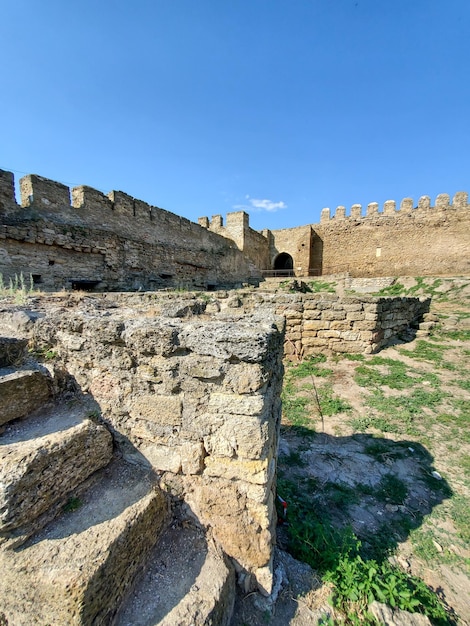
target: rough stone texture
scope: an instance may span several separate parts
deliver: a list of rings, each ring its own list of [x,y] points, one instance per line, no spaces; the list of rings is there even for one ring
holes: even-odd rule
[[[12,420],[23,417],[29,413],[41,407],[48,399],[50,395],[50,391],[48,378],[41,371],[29,370],[7,373],[9,370],[0,370],[0,396],[1,400],[0,419],[0,425],[4,424]]]
[[[27,349],[27,339],[20,339],[4,337],[0,337],[0,368],[5,368],[11,366],[17,366],[22,364],[25,358]]]
[[[295,276],[343,274],[348,273],[353,277],[366,277],[469,274],[470,262],[467,252],[470,245],[470,208],[468,204],[468,194],[461,192],[450,202],[441,194],[437,197],[435,205],[431,207],[429,197],[422,197],[413,209],[413,200],[407,198],[400,205],[400,210],[395,210],[395,202],[386,201],[380,213],[378,203],[370,203],[366,215],[362,215],[359,206],[354,204],[348,216],[344,207],[338,207],[333,217],[328,209],[323,210],[320,224],[279,230],[270,232],[270,247],[272,259],[279,251],[292,255]],[[311,251],[306,260],[306,250]]]
[[[234,571],[228,560],[209,537],[206,538],[199,528],[193,526],[184,519],[184,525],[173,524],[164,534],[158,545],[150,556],[145,573],[117,617],[116,626],[227,626],[232,613],[235,595],[235,580]]]
[[[387,605],[379,603],[375,601],[369,606],[369,610],[380,623],[386,626],[431,626],[431,623],[428,617],[424,615],[416,613],[411,613],[397,609],[393,609]]]
[[[0,452],[0,532],[4,533],[32,521],[81,483],[94,472],[110,462],[112,455],[112,437],[107,429],[88,420],[70,425],[62,425],[60,430],[37,437],[31,437],[27,427],[22,431],[22,439],[18,441],[18,437],[3,437]]]
[[[150,550],[158,539],[166,519],[167,509],[164,496],[154,484],[151,477],[134,466],[130,469],[122,465],[105,471],[105,478],[85,496],[81,507],[64,515],[19,550],[5,550],[0,553],[0,612],[10,625],[29,626],[33,624],[65,624],[85,626],[98,626],[109,624]]]
[[[276,313],[286,318],[286,329],[284,351],[290,358],[299,358],[318,353],[368,353],[375,352],[398,338],[404,333],[418,327],[423,317],[429,310],[430,300],[424,298],[380,297],[364,296],[344,297],[334,294],[272,294],[260,292],[255,296],[248,294],[244,299],[244,310],[248,311],[255,307],[261,309],[275,306]]]
[[[201,521],[214,529],[214,536],[225,552],[248,572],[263,575],[264,585],[269,587],[269,571],[274,540],[275,513],[273,505],[275,472],[281,411],[280,395],[282,375],[283,320],[266,309],[261,315],[240,313],[236,318],[225,313],[171,318],[153,317],[148,309],[138,310],[138,296],[117,298],[122,308],[113,308],[100,300],[89,300],[79,309],[69,313],[61,308],[38,320],[34,327],[34,340],[40,346],[51,346],[59,356],[57,365],[71,375],[84,393],[92,394],[126,458],[149,464],[157,472],[165,472],[164,480],[178,495],[188,499]],[[171,298],[162,296],[162,310]],[[183,297],[175,309],[185,307]]]

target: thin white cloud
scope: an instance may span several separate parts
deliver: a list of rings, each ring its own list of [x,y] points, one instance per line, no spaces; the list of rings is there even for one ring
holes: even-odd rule
[[[248,195],[244,196],[248,201],[249,204],[239,205],[234,205],[233,208],[240,210],[249,210],[257,212],[267,211],[268,212],[274,212],[285,209],[287,208],[287,204],[282,201],[275,202],[269,199],[264,199],[252,198]]]

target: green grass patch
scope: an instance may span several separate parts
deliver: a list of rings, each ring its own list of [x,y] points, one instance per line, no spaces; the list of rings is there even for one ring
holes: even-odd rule
[[[451,502],[451,516],[457,530],[459,537],[464,540],[467,544],[470,543],[470,503],[469,499],[464,497],[465,496],[454,495]]]
[[[299,426],[311,427],[311,421],[309,418],[309,412],[308,408],[309,402],[308,398],[297,397],[293,394],[290,394],[283,391],[282,396],[283,417],[284,417],[290,425]]]
[[[306,283],[308,288],[309,292],[316,293],[322,292],[335,293],[336,282],[331,283],[325,281],[317,280],[314,281],[310,281]]]
[[[306,378],[310,376],[321,377],[327,377],[333,374],[333,370],[319,366],[322,363],[326,362],[326,355],[316,355],[308,358],[297,364],[289,365],[285,372],[289,380]]]
[[[351,410],[351,405],[339,397],[334,395],[331,387],[326,385],[318,388],[318,396],[321,413],[324,416],[329,416],[344,412],[347,412]]]
[[[442,367],[444,362],[443,352],[449,349],[449,346],[442,344],[432,344],[424,340],[418,340],[416,343],[416,347],[412,350],[400,349],[401,353],[411,358],[422,360],[434,363],[437,367]]]

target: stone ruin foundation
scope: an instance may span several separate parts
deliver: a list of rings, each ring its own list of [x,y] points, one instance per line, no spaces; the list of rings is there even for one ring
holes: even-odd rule
[[[0,364],[0,391],[6,406],[4,414],[8,435],[9,421],[18,431],[35,408],[34,399],[50,405],[65,422],[75,403],[86,407],[86,420],[73,440],[43,445],[35,456],[12,443],[0,465],[7,488],[0,490],[0,546],[3,551],[2,569],[10,573],[0,585],[0,597],[8,597],[17,586],[25,588],[17,606],[28,607],[27,590],[40,575],[23,560],[41,527],[50,523],[64,499],[98,469],[119,460],[128,468],[120,476],[145,474],[142,484],[155,479],[152,495],[145,495],[153,512],[129,513],[150,547],[171,519],[166,502],[179,502],[190,517],[203,527],[235,571],[245,591],[257,590],[270,595],[273,585],[273,552],[275,540],[275,482],[281,412],[282,361],[284,352],[292,358],[319,351],[372,352],[419,320],[430,304],[415,298],[343,298],[330,294],[270,294],[221,292],[217,294],[122,294],[47,296],[32,298],[27,307],[5,306],[0,314],[0,336],[4,336]],[[83,585],[85,592],[69,605],[57,596],[57,614],[44,613],[43,620],[65,620],[74,624],[108,624],[124,596],[124,588],[111,598],[113,605],[95,622],[93,601],[84,612],[73,607],[86,605],[86,598],[106,596],[106,582],[97,583],[105,576],[95,574]],[[131,556],[118,567],[128,568],[129,559],[145,570],[145,549],[139,551],[129,530]],[[44,464],[41,459],[59,446],[66,458]],[[224,598],[225,616],[213,623],[228,623],[232,600]],[[0,600],[0,617],[8,620],[9,602]],[[11,337],[28,339],[31,353],[25,353],[26,343],[12,344]],[[110,576],[116,576],[111,557],[105,563]],[[21,558],[11,553],[26,542]],[[32,480],[17,477],[21,466]],[[51,508],[47,512],[37,502],[38,496]],[[131,586],[136,575],[129,573],[126,585]],[[100,450],[92,453],[92,441]]]

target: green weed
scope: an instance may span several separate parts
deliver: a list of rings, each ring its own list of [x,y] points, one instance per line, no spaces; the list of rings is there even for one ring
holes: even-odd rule
[[[452,500],[451,513],[452,518],[458,532],[459,537],[464,540],[467,544],[470,543],[470,504],[468,498],[462,497],[464,496],[455,495]]]
[[[333,389],[329,386],[323,386],[318,389],[318,396],[321,413],[324,416],[329,416],[348,411],[351,409],[351,405],[350,405],[342,399],[333,395]]]
[[[417,340],[414,350],[401,349],[400,352],[405,355],[418,360],[422,360],[434,363],[437,367],[442,367],[444,362],[444,357],[442,352],[448,350],[450,346],[433,344],[423,340]]]
[[[82,506],[82,502],[79,497],[71,496],[69,498],[63,507],[63,511],[66,512],[72,512],[76,510]]]
[[[282,399],[283,415],[289,424],[296,426],[310,426],[309,412],[307,409],[309,402],[308,398],[296,397],[293,393],[289,393],[284,390],[282,394]]]
[[[286,374],[289,379],[298,379],[305,378],[309,376],[324,377],[330,376],[333,372],[333,370],[327,368],[319,367],[319,364],[323,363],[327,360],[325,355],[316,355],[308,358],[297,364],[288,366]]]
[[[336,282],[331,283],[324,281],[317,280],[313,281],[306,282],[310,292],[317,293],[322,292],[335,293]]]

